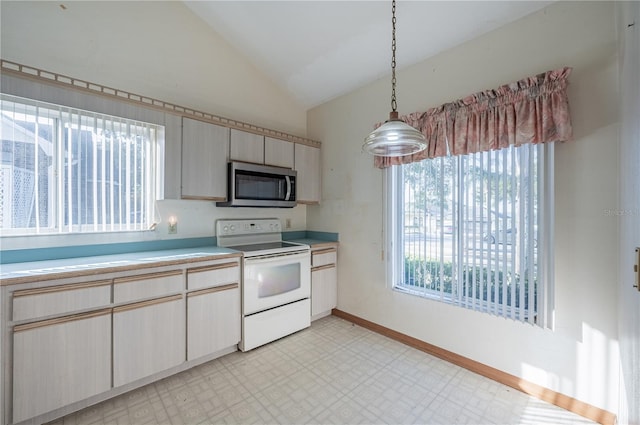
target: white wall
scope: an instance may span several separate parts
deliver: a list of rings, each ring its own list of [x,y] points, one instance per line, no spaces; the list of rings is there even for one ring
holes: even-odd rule
[[[64,2],[66,10],[60,8],[60,2],[2,1],[0,5],[0,53],[3,59],[34,67],[256,125],[304,137],[306,133],[306,110],[239,55],[221,38],[179,1],[117,1],[78,1]],[[180,197],[180,118],[166,114],[155,120],[167,126],[165,200],[157,202],[161,221],[155,232],[29,237],[2,237],[2,250],[102,243],[110,243],[214,236],[214,219],[236,217],[252,218],[273,217],[292,219],[292,230],[304,230],[306,226],[306,205],[291,209],[246,209],[216,208],[213,202],[171,200]],[[13,78],[3,78],[3,88],[23,92],[44,100],[63,99],[71,103],[96,105],[107,113],[133,109],[109,100],[95,100],[84,94],[63,94],[59,88],[45,87],[31,83],[27,89]],[[167,234],[166,220],[171,214],[178,218],[178,234]]]
[[[76,1],[62,2],[40,1],[4,1],[0,2],[1,22],[1,54],[4,59],[188,107],[210,113],[305,137],[306,127],[306,111],[268,79],[195,15],[180,1]],[[66,11],[59,6],[64,3]]]
[[[617,183],[618,155],[616,37],[614,22],[614,3],[562,2],[414,66],[398,72],[398,102],[401,114],[424,110],[484,89],[488,89],[548,70],[566,66],[575,68],[570,80],[569,97],[576,141],[556,146],[556,329],[551,331],[396,292],[384,283],[383,242],[383,173],[372,166],[372,158],[361,152],[362,141],[376,123],[387,118],[389,106],[389,80],[384,79],[309,111],[308,116],[309,136],[323,141],[323,204],[308,208],[308,227],[315,230],[340,232],[338,308],[612,412],[618,409],[617,277],[618,231],[616,218],[605,215],[605,210],[616,209],[618,202]]]

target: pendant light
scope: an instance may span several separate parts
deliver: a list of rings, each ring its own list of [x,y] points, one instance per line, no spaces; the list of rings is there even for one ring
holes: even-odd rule
[[[396,84],[395,68],[396,66],[396,19],[395,15],[396,1],[392,0],[392,59],[391,63],[392,69],[392,89],[391,104],[392,110],[387,121],[368,135],[365,139],[363,146],[363,150],[374,155],[388,157],[396,157],[414,154],[427,148],[427,143],[422,133],[402,121],[398,117],[395,88]]]

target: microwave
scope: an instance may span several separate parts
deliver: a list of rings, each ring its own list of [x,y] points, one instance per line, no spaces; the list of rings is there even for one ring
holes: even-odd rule
[[[296,206],[296,185],[297,171],[291,169],[264,165],[233,161],[228,164],[228,181],[227,200],[223,202],[217,202],[216,206],[231,207],[276,207],[283,208]]]

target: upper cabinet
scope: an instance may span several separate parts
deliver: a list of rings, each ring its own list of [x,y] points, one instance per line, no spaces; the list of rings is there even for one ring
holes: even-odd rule
[[[225,200],[227,192],[227,164],[229,156],[229,145],[230,129],[225,127],[183,117],[182,139],[181,198],[186,199]]]
[[[321,179],[320,148],[299,144],[295,144],[294,153],[294,169],[297,170],[297,200],[299,203],[312,204],[319,204],[321,197]]]
[[[235,129],[231,129],[230,142],[230,160],[262,164],[264,163],[264,136]]]
[[[265,160],[265,164],[287,168],[294,168],[294,143],[269,137],[265,137],[265,147],[264,152]]]
[[[269,165],[293,169],[294,167],[294,143],[287,141],[259,135],[235,129],[231,129],[230,138],[230,160]]]
[[[321,181],[320,148],[243,131],[184,117],[182,121],[181,184],[181,198],[223,201],[227,198],[227,161],[238,161],[275,166],[297,170],[297,202],[305,204],[316,204],[320,202],[321,194]]]

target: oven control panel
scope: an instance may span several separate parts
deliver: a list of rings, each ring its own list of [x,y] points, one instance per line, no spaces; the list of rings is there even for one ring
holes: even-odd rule
[[[216,221],[216,235],[219,237],[274,233],[280,233],[282,229],[281,224],[279,219],[276,218],[272,219],[221,219]]]

